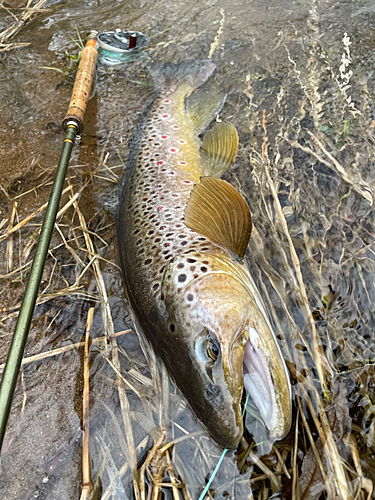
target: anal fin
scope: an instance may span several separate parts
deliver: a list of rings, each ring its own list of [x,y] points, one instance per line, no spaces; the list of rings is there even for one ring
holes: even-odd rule
[[[228,122],[228,123],[221,122],[216,124],[213,128],[204,135],[203,142],[200,153],[205,175],[219,177],[229,169],[234,162],[237,153],[238,143],[239,141],[236,129],[232,123]]]
[[[202,177],[201,182],[195,185],[192,191],[187,205],[185,211],[185,223],[187,227],[201,234],[217,245],[225,248],[233,252],[241,258],[243,258],[251,232],[251,217],[248,205],[239,192],[229,183],[221,179],[214,177]]]

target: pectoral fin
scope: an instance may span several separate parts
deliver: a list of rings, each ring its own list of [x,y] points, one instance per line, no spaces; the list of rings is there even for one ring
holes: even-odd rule
[[[233,252],[241,258],[243,258],[248,242],[251,230],[251,217],[248,205],[244,199],[233,186],[224,180],[214,177],[202,177],[200,183],[195,185],[192,191],[187,205],[185,211],[185,223],[187,227],[201,234],[210,240],[215,244],[225,248]]]
[[[205,175],[219,177],[229,169],[234,162],[237,153],[238,143],[239,141],[237,131],[233,124],[221,122],[216,124],[213,128],[204,135],[203,142],[200,152]]]

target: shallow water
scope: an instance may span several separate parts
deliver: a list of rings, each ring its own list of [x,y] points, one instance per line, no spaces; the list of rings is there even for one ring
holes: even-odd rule
[[[15,224],[46,202],[64,136],[60,124],[69,102],[74,78],[41,66],[55,67],[69,73],[69,54],[77,55],[79,49],[70,38],[93,29],[104,31],[118,27],[142,31],[152,38],[148,52],[135,63],[116,67],[99,66],[79,146],[74,149],[68,176],[72,190],[63,195],[62,206],[80,189],[79,208],[91,233],[108,297],[115,332],[128,332],[117,337],[121,369],[127,383],[135,446],[151,435],[139,460],[158,438],[158,426],[169,426],[168,440],[183,436],[185,432],[201,434],[176,444],[170,454],[176,474],[183,480],[192,499],[197,498],[221,454],[171,385],[165,392],[166,378],[159,379],[158,365],[142,351],[123,294],[117,262],[113,214],[131,140],[153,96],[147,65],[149,60],[174,61],[212,57],[218,68],[213,78],[229,94],[220,118],[234,122],[240,137],[238,162],[226,176],[243,194],[251,207],[254,227],[247,258],[272,316],[306,418],[329,479],[334,480],[335,468],[323,446],[304,397],[314,389],[300,375],[308,371],[319,396],[323,393],[315,365],[314,327],[324,349],[324,368],[331,397],[323,401],[336,448],[352,469],[344,473],[354,492],[360,475],[349,444],[344,444],[351,433],[356,442],[364,478],[374,480],[374,394],[372,361],[374,357],[374,221],[372,203],[374,192],[374,44],[375,8],[370,0],[296,1],[119,2],[103,0],[99,2],[53,2],[19,33],[14,41],[31,43],[28,47],[0,53],[0,222],[2,231],[7,230],[15,200],[18,204]],[[81,450],[83,350],[75,349],[25,366],[15,396],[1,457],[0,491],[2,499],[77,499],[81,488]],[[100,294],[92,265],[80,276],[90,259],[77,210],[70,209],[59,219],[40,289],[49,300],[37,306],[25,357],[83,341],[89,307],[95,306],[92,338],[104,335]],[[292,433],[262,460],[278,481],[260,477],[265,471],[248,458],[246,471],[239,474],[235,454],[227,454],[212,486],[217,498],[251,498],[250,477],[254,498],[267,498],[280,489],[279,498],[291,498],[291,490],[307,498],[328,498],[320,472],[309,476],[314,457],[296,400]],[[115,372],[106,359],[104,343],[91,348],[90,399],[92,477],[102,470],[103,493],[111,483],[115,498],[132,498],[131,475],[127,473],[122,486],[117,470],[127,461],[129,441],[125,431]],[[42,218],[39,213],[18,232],[0,243],[0,300],[0,362],[4,362],[25,282]],[[0,9],[0,32],[13,21],[10,13]],[[270,447],[263,444],[253,449],[260,456],[270,452]],[[290,473],[298,471],[295,484],[285,472],[282,461]],[[172,498],[171,487],[163,488],[166,498]],[[134,371],[148,379],[134,380]],[[160,472],[156,459],[150,470]],[[308,321],[308,308],[315,321]]]

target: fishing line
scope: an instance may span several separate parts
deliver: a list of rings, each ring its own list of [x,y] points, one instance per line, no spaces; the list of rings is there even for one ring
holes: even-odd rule
[[[199,498],[199,500],[203,500],[209,489],[211,484],[217,473],[223,460],[226,453],[227,453],[228,449],[224,449],[220,458],[208,482],[202,493]],[[249,394],[247,394],[242,415],[242,419],[244,416],[246,411],[247,405],[248,404]]]

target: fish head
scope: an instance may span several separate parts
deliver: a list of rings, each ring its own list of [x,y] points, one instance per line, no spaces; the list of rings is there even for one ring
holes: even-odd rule
[[[184,259],[182,255],[170,267],[166,279],[170,281],[164,288],[165,301],[169,319],[174,328],[174,337],[181,347],[181,352],[170,370],[180,388],[192,407],[218,444],[225,448],[236,449],[243,434],[243,422],[241,404],[243,389],[243,361],[249,334],[248,326],[250,310],[247,290],[237,279],[224,271],[205,272],[196,277],[186,281],[186,286],[182,287],[178,279],[178,262]],[[206,256],[205,263],[209,260]]]
[[[243,421],[241,403],[244,386],[255,404],[272,440],[282,439],[289,431],[291,424],[291,387],[286,365],[266,313],[263,302],[247,268],[227,258],[195,254],[193,259],[186,255],[177,256],[169,265],[163,281],[163,292],[168,319],[173,327],[174,356],[169,363],[169,369],[183,393],[200,419],[206,426],[218,444],[229,449],[236,449],[243,434]],[[193,266],[186,265],[193,260]]]

